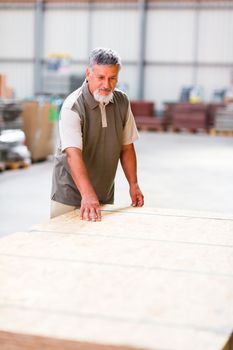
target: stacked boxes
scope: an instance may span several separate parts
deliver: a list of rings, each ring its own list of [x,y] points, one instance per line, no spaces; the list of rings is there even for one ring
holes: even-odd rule
[[[21,129],[22,123],[21,114],[22,110],[21,103],[16,101],[11,100],[11,101],[4,100],[0,102],[0,153],[1,171],[6,167],[14,165],[18,168],[20,163],[22,166],[26,166],[30,164],[30,153],[25,145],[25,134]]]
[[[198,131],[199,129],[207,131],[215,126],[215,117],[219,110],[224,108],[227,105],[223,102],[217,102],[219,103],[213,102],[204,104],[204,103],[193,104],[189,103],[185,103],[165,102],[165,110],[164,114],[167,124],[167,125],[171,126],[173,130],[180,130],[182,129]]]
[[[46,159],[50,155],[54,153],[56,141],[56,124],[51,115],[54,115],[54,111],[56,114],[56,106],[51,104],[47,102],[40,103],[36,101],[23,102],[23,111],[22,115],[23,123],[23,129],[25,133],[26,137],[26,143],[31,153],[32,161],[37,161]]]
[[[6,167],[13,164],[19,165],[19,163],[25,167],[31,163],[30,154],[29,150],[28,149],[25,145],[25,135],[23,131],[18,129],[14,130],[10,129],[8,130],[4,130],[1,132],[0,139],[0,160],[4,163]]]
[[[217,114],[218,110],[226,107],[226,104],[223,102],[212,102],[208,104],[207,114],[208,122],[208,126],[211,127],[209,128],[214,127],[216,112]]]
[[[173,116],[172,121],[174,130],[175,129],[181,129],[183,128],[191,130],[197,130],[202,129],[206,130],[207,128],[207,112],[206,114],[207,109],[206,105],[202,104],[181,103],[174,106],[173,112]]]
[[[233,105],[229,105],[228,107],[224,108],[218,110],[215,116],[214,129],[217,131],[233,131]]]
[[[7,85],[7,80],[5,75],[4,74],[0,74],[0,97],[1,99],[5,99],[12,98],[13,96],[13,89],[8,86]]]
[[[139,129],[154,130],[158,130],[165,129],[165,126],[164,119],[155,117],[154,113],[155,107],[153,102],[145,101],[131,101],[131,106],[132,112],[135,118],[136,124],[138,128]]]

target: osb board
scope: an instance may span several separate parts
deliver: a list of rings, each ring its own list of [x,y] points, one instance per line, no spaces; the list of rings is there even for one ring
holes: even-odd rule
[[[102,211],[103,217],[101,222],[92,222],[80,221],[77,211],[55,218],[44,224],[36,226],[27,232],[23,232],[2,238],[0,246],[0,349],[16,350],[39,349],[90,350],[115,349],[136,348],[162,350],[222,350],[229,339],[233,328],[233,217],[207,213],[198,213],[142,208],[118,208],[114,206],[105,206]]]

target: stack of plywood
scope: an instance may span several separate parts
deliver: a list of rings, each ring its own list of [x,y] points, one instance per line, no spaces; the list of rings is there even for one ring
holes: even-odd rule
[[[101,222],[92,222],[80,221],[77,211],[55,218],[26,232],[20,232],[1,239],[0,250],[0,350],[81,350],[141,349],[180,350],[232,350],[232,343],[230,339],[233,327],[233,217],[204,213],[193,213],[180,211],[143,208],[118,208],[114,206],[105,206],[102,211],[103,217]]]

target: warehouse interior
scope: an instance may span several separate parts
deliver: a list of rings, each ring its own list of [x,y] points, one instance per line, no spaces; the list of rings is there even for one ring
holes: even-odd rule
[[[0,350],[233,350],[233,180],[233,0],[0,0]],[[113,49],[120,55],[122,64],[117,82],[118,68],[115,61],[103,69],[94,60],[94,66],[102,69],[102,78],[112,79],[111,84],[98,83],[98,90],[92,90],[90,81],[85,81],[90,52],[97,47]],[[51,197],[59,205],[69,204],[69,211],[50,219]],[[114,205],[110,204],[106,182],[110,181],[113,188],[115,172],[116,168]],[[116,90],[113,100],[99,99],[115,85],[129,97]],[[51,196],[53,169],[61,197]],[[66,98],[75,90],[76,100],[61,109]],[[67,144],[63,151],[59,149],[65,128]],[[74,207],[77,192],[83,200],[81,208]],[[133,136],[137,160],[137,177],[132,142]],[[96,78],[91,68],[88,72],[93,85]],[[104,188],[105,196],[99,197],[99,187]]]
[[[128,95],[139,132],[141,136],[136,145],[138,152],[138,170],[142,188],[146,187],[145,201],[149,206],[227,212],[232,212],[233,206],[230,196],[232,192],[233,78],[233,1],[144,0],[124,2],[110,1],[69,1],[42,0],[32,1],[0,0],[0,151],[1,235],[8,234],[31,225],[49,217],[50,189],[53,155],[59,142],[58,118],[61,106],[66,96],[80,86],[84,80],[89,51],[96,47],[111,47],[120,54],[123,63],[117,87]],[[118,168],[116,202],[127,203],[128,191]],[[206,173],[201,173],[204,161],[206,166]],[[12,221],[12,207],[17,219]],[[174,163],[175,155],[179,155],[179,161]]]

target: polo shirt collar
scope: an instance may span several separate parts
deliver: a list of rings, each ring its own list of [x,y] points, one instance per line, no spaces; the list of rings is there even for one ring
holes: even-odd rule
[[[99,107],[99,102],[95,100],[93,96],[90,92],[89,90],[87,81],[84,81],[83,86],[83,90],[84,98],[90,108],[93,109],[97,107],[98,105]],[[110,102],[113,103],[115,102],[113,101],[114,97],[113,95],[113,98]]]

